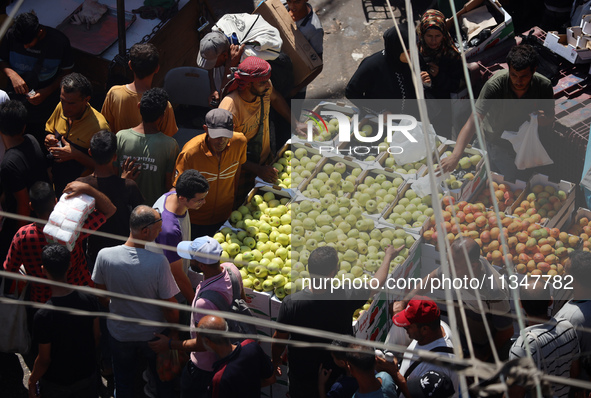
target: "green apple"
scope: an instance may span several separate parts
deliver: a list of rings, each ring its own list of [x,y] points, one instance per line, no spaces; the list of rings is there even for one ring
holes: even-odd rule
[[[273,285],[272,280],[267,279],[263,281],[262,286],[262,290],[266,292],[268,292],[274,290],[274,286]]]
[[[351,270],[350,274],[354,275],[352,276],[355,277],[360,277],[363,273],[363,268],[360,268],[362,267],[356,265],[351,268]]]
[[[275,251],[275,255],[284,260],[286,259],[288,254],[288,250],[286,248],[282,247],[281,247]]]
[[[282,299],[286,296],[287,292],[286,294],[284,287],[276,287],[274,290],[274,292],[277,298],[281,300]]]
[[[272,262],[268,264],[266,268],[268,272],[268,274],[273,275],[275,275],[279,273],[281,268],[284,268],[281,266],[280,268],[280,265],[278,263],[271,261]]]
[[[236,256],[240,251],[240,245],[236,243],[231,243],[228,245],[227,252],[232,258]]]
[[[243,243],[247,246],[252,249],[255,248],[256,244],[256,243],[255,239],[249,236],[248,236],[243,239]]]
[[[272,280],[272,283],[275,288],[280,287],[281,287],[286,284],[286,279],[283,275],[279,274],[277,275],[275,275]]]
[[[248,272],[254,274],[257,267],[261,266],[262,265],[255,261],[252,261],[248,263],[247,267],[246,267]]]
[[[285,246],[289,245],[290,241],[289,235],[282,233],[281,232],[277,238],[276,237],[276,242],[283,246]]]
[[[284,291],[286,295],[292,294],[295,292],[295,288],[296,284],[291,282],[287,282],[283,287]]]
[[[254,273],[255,274],[257,278],[264,278],[268,275],[268,271],[267,268],[261,265],[260,265],[256,267]]]
[[[349,250],[346,250],[343,256],[344,261],[346,261],[350,263],[352,263],[357,260],[358,256],[357,252],[353,251],[355,250],[347,249]]]

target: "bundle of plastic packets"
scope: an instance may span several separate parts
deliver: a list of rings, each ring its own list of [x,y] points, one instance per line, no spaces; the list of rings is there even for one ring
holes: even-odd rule
[[[56,205],[43,231],[48,242],[53,243],[57,243],[66,246],[71,252],[80,234],[80,230],[90,213],[94,211],[95,201],[93,197],[83,194],[72,198],[66,199],[67,194],[63,194]]]

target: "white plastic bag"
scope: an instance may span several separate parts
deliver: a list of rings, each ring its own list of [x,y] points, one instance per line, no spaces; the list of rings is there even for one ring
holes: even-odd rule
[[[249,56],[255,56],[268,61],[276,59],[280,53],[283,42],[280,35],[279,31],[265,20],[261,15],[255,15],[244,13],[238,13],[236,14],[227,14],[221,17],[216,23],[212,29],[214,31],[220,31],[229,37],[235,34],[237,39],[240,44],[246,44],[244,53],[240,61]]]
[[[529,122],[524,122],[520,127],[518,132],[511,132],[507,131],[503,132],[501,138],[506,139],[511,142],[516,153],[515,164],[519,170],[552,164],[554,163],[548,154],[540,141],[538,133],[538,120],[537,115],[531,113]]]
[[[431,124],[427,128],[432,149],[428,151],[423,140],[422,122],[417,122],[417,126],[407,132],[418,142],[412,143],[405,135],[398,131],[393,134],[390,146],[396,146],[401,148],[401,153],[396,153],[394,157],[398,165],[404,165],[410,163],[418,162],[426,158],[427,154],[433,152],[436,148],[436,136],[435,131]]]

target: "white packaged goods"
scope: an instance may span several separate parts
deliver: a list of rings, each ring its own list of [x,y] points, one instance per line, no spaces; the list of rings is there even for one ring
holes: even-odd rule
[[[67,219],[62,223],[61,228],[61,229],[66,230],[72,232],[78,232],[80,227],[79,223]]]
[[[66,219],[66,215],[63,213],[57,212],[54,210],[51,214],[49,218],[49,222],[54,225],[60,228],[62,224],[65,219]]]
[[[94,198],[84,194],[68,199],[66,199],[67,194],[63,194],[49,218],[49,223],[45,226],[43,231],[48,242],[61,244],[66,246],[72,252],[75,243],[79,236],[80,230],[90,213],[94,210],[95,202]]]
[[[69,251],[73,251],[74,244],[79,234],[80,233],[74,233],[74,232],[62,229],[59,229],[55,237],[55,243],[57,243],[63,245],[67,247]]]

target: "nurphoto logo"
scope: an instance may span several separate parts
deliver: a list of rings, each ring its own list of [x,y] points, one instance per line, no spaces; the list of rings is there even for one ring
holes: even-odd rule
[[[407,140],[413,143],[418,143],[410,131],[417,127],[417,121],[413,116],[397,114],[380,114],[377,118],[378,129],[375,135],[368,136],[373,130],[359,130],[359,114],[354,114],[350,117],[342,112],[321,110],[319,114],[311,110],[305,109],[307,121],[307,142],[315,142],[315,136],[321,135],[322,141],[331,141],[326,137],[331,137],[338,127],[338,133],[335,137],[334,146],[324,145],[319,147],[320,153],[341,153],[346,152],[361,155],[376,151],[378,153],[384,148],[380,146],[358,145],[352,145],[342,148],[337,146],[346,143],[351,143],[352,137],[360,144],[380,143],[386,133],[386,143],[391,143],[394,132],[401,132]],[[404,148],[398,146],[391,146],[386,149],[390,154],[401,154]],[[326,122],[324,117],[330,117],[330,122]]]

